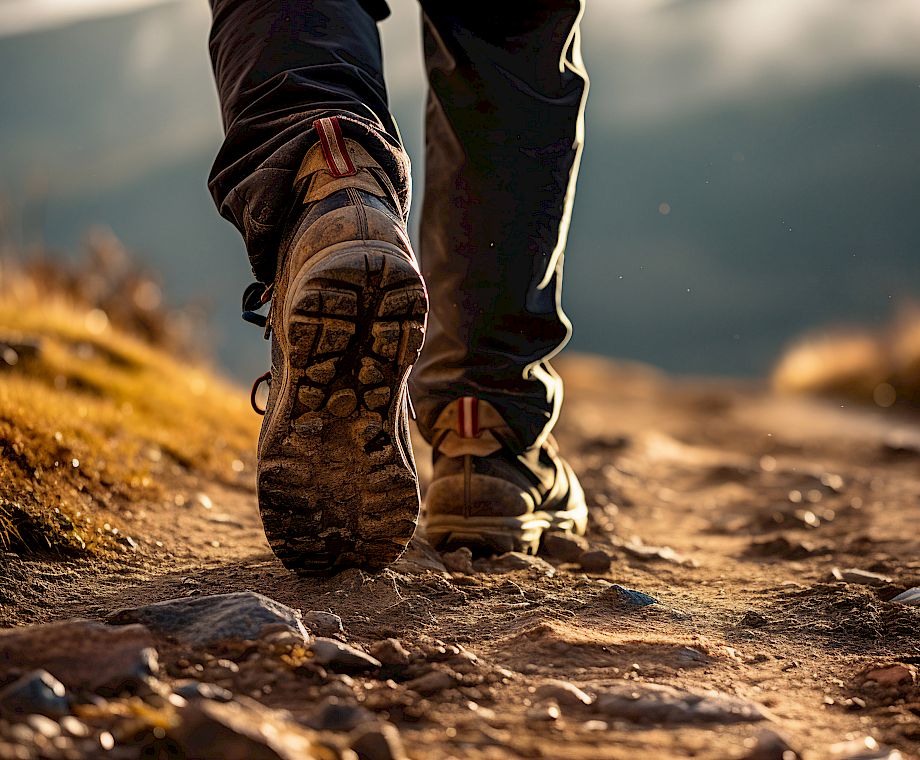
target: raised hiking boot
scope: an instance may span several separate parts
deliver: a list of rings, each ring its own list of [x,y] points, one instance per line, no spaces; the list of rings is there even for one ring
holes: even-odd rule
[[[321,141],[307,153],[294,186],[305,188],[302,212],[281,247],[276,278],[269,292],[251,301],[272,298],[267,324],[272,336],[272,369],[258,452],[258,499],[265,533],[274,552],[288,569],[318,574],[349,565],[377,571],[396,560],[405,549],[417,526],[420,504],[417,475],[409,438],[407,378],[423,344],[428,306],[427,292],[401,218],[395,192],[379,164],[356,142],[343,138],[335,117],[314,123]]]
[[[559,456],[553,439],[516,454],[513,433],[492,404],[473,397],[463,397],[445,407],[434,424],[432,481],[427,493],[427,536],[433,546],[444,549],[466,546],[481,552],[523,551],[536,554],[542,535],[547,531],[584,534],[587,521],[587,510],[583,491],[571,467]]]

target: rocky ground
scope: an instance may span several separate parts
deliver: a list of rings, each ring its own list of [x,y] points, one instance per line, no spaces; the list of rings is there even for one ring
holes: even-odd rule
[[[233,460],[233,472],[219,479],[174,466],[156,471],[163,489],[144,503],[114,500],[109,506],[130,538],[116,553],[78,560],[8,553],[0,557],[0,631],[0,758],[430,758],[746,758],[750,760],[920,758],[920,591],[920,510],[920,422],[904,413],[772,395],[760,386],[707,380],[677,381],[638,367],[575,356],[564,363],[568,398],[558,437],[582,477],[592,511],[586,540],[549,539],[541,557],[473,558],[463,551],[439,556],[419,535],[398,565],[377,576],[351,570],[327,579],[295,578],[273,558],[260,531],[252,483],[252,459]]]

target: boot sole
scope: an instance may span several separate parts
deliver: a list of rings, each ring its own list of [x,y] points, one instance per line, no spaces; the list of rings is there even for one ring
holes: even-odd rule
[[[464,546],[484,553],[501,553],[512,551],[537,554],[543,534],[549,531],[584,535],[587,524],[587,508],[583,504],[566,511],[541,511],[518,517],[439,515],[428,516],[426,534],[431,545],[443,551],[455,549]]]
[[[290,283],[281,324],[288,325],[287,334],[276,336],[283,354],[281,388],[264,422],[257,487],[263,526],[272,549],[286,567],[303,573],[326,573],[350,565],[376,571],[395,561],[407,547],[417,524],[420,506],[418,479],[408,442],[405,451],[396,436],[407,404],[406,381],[424,340],[428,301],[423,279],[414,264],[401,249],[381,241],[338,244],[313,256]]]

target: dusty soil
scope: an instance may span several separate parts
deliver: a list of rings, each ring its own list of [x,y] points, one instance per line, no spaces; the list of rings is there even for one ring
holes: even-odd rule
[[[253,461],[219,485],[175,468],[163,476],[165,500],[119,506],[119,518],[139,546],[111,562],[0,557],[0,626],[20,625],[79,616],[101,619],[115,609],[181,596],[253,589],[295,608],[332,611],[343,618],[348,643],[360,645],[395,636],[408,648],[458,644],[478,656],[476,668],[458,669],[457,685],[422,697],[396,682],[360,676],[322,681],[303,677],[296,671],[214,670],[205,655],[163,648],[160,661],[170,678],[207,672],[209,679],[306,720],[324,694],[345,691],[398,726],[410,757],[746,758],[763,729],[778,730],[805,759],[839,756],[832,745],[869,736],[911,758],[920,758],[920,692],[915,677],[888,687],[865,682],[868,669],[893,664],[920,665],[920,610],[886,601],[920,582],[920,422],[917,418],[832,402],[776,397],[755,384],[668,379],[645,368],[574,356],[564,363],[568,398],[557,436],[583,481],[592,510],[588,541],[613,557],[610,570],[592,574],[557,559],[509,572],[487,561],[470,573],[449,572],[420,535],[398,565],[376,577],[352,570],[324,580],[293,577],[274,559],[261,533],[252,482]],[[567,680],[592,693],[625,680],[716,690],[765,706],[772,718],[761,723],[677,725],[611,720],[586,707],[564,707],[556,720],[535,708],[534,689],[551,678]],[[660,604],[635,609],[609,603],[611,582],[652,595]],[[869,570],[891,578],[873,586],[834,580],[833,568]],[[423,471],[426,451],[417,451]]]

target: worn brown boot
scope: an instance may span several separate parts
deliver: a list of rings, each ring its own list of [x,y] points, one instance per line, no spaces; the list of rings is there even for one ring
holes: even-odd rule
[[[412,537],[419,514],[418,480],[408,433],[406,380],[423,344],[428,306],[426,289],[405,230],[395,192],[380,166],[358,143],[342,137],[335,118],[319,120],[315,125],[321,140],[305,157],[296,184],[305,188],[302,213],[282,247],[271,293],[270,328],[273,340],[270,387],[259,444],[258,499],[265,532],[274,552],[288,568],[314,574],[352,565],[376,571],[398,559]]]
[[[573,470],[557,453],[552,437],[542,444],[515,454],[514,434],[492,404],[473,397],[463,397],[445,407],[434,424],[432,481],[427,493],[427,537],[432,545],[442,549],[467,546],[475,550],[489,552],[523,551],[535,554],[545,531],[584,534],[588,513],[583,492]]]

